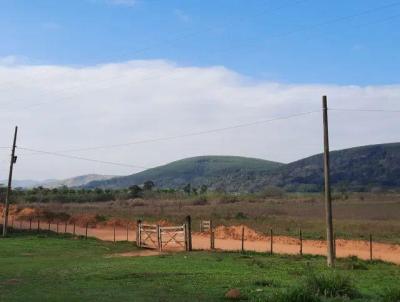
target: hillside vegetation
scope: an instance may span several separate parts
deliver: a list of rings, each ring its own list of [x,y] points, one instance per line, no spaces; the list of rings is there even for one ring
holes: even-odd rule
[[[189,183],[196,188],[206,184],[210,189],[229,192],[259,192],[267,186],[274,186],[281,187],[288,191],[313,192],[321,191],[323,187],[323,155],[319,154],[287,164],[283,164],[260,159],[228,156],[204,156],[185,159],[128,176],[111,178],[112,179],[91,182],[85,187],[90,188],[124,188],[134,185],[139,185],[148,180],[152,180],[158,188],[165,188],[180,189]],[[359,147],[331,152],[331,179],[334,189],[346,191],[362,191],[396,189],[400,187],[400,143],[392,143]]]
[[[235,191],[243,191],[247,190],[246,185],[241,186],[241,182],[253,173],[261,174],[284,165],[280,163],[259,159],[231,156],[201,156],[181,160],[170,163],[166,165],[146,170],[136,174],[122,177],[118,177],[103,181],[95,181],[90,183],[85,187],[90,188],[102,187],[100,188],[125,188],[134,185],[139,185],[148,180],[152,180],[158,188],[165,188],[180,189],[184,186],[189,183],[194,187],[198,187],[205,185],[212,189],[218,190]]]

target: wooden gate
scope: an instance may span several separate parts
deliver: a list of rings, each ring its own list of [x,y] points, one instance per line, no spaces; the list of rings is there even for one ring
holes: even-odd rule
[[[170,226],[164,227],[157,225],[152,225],[139,223],[137,228],[137,240],[136,240],[138,247],[142,247],[154,249],[164,250],[173,249],[173,250],[180,249],[187,250],[188,246],[187,241],[187,228],[185,224],[178,226]]]

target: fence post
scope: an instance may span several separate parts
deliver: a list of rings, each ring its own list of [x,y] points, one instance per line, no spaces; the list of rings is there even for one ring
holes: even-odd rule
[[[244,225],[242,228],[241,243],[241,251],[243,254],[244,250]]]
[[[270,254],[273,255],[273,230],[271,227],[270,232]]]
[[[302,231],[300,228],[299,232],[300,248],[300,254],[302,257],[303,253],[303,240],[302,235]]]
[[[334,246],[333,253],[333,257],[336,258],[336,233],[334,233],[334,243],[333,241]]]
[[[86,223],[85,235],[85,239],[87,239],[88,235],[88,223]]]
[[[161,234],[161,230],[159,225],[157,225],[157,234],[158,248],[160,252],[162,249],[162,241]]]
[[[39,234],[40,230],[40,220],[38,217],[37,226],[37,231]]]
[[[188,251],[192,251],[192,243],[191,226],[191,217],[189,214],[186,218],[187,224],[187,241],[188,245],[187,249]]]
[[[136,225],[136,245],[137,247],[141,247],[141,220],[137,220]]]
[[[67,233],[67,222],[65,222],[64,234]]]
[[[57,222],[56,227],[56,232],[58,235],[59,231],[59,222]]]
[[[129,222],[127,222],[126,230],[126,234],[127,242],[129,242]]]
[[[116,240],[116,224],[114,221],[113,228],[113,241],[115,244]]]
[[[212,251],[215,247],[215,240],[213,227],[212,220],[210,220],[210,248]]]
[[[374,260],[373,259],[373,248],[372,243],[373,245],[372,239],[372,235],[371,233],[369,237],[370,241],[370,261]]]
[[[73,228],[73,235],[75,238],[76,232],[76,224],[74,221]]]
[[[30,216],[29,223],[29,231],[33,230],[32,229],[32,219]]]
[[[11,227],[13,230],[14,226],[14,216],[11,216],[12,221],[11,222]]]
[[[202,233],[203,232],[203,228],[202,223],[203,225],[202,220],[200,220],[200,232]]]
[[[51,223],[49,219],[48,224],[48,231],[52,230],[51,229]]]
[[[20,220],[20,229],[22,229],[22,220]]]

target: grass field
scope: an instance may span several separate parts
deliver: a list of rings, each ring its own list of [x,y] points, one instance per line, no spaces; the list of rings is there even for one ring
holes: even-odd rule
[[[224,294],[233,287],[240,290],[244,299],[248,301],[331,301],[348,301],[343,298],[327,299],[321,294],[313,300],[304,294],[305,283],[312,274],[336,278],[348,280],[345,286],[337,285],[339,289],[351,286],[354,293],[354,301],[398,301],[399,288],[390,295],[386,293],[400,284],[400,270],[398,266],[377,262],[370,263],[352,259],[339,260],[335,273],[329,273],[325,266],[325,257],[313,257],[273,256],[262,254],[216,253],[198,252],[169,254],[147,257],[108,257],[111,255],[135,250],[131,243],[121,242],[116,244],[90,239],[74,239],[68,236],[60,236],[50,233],[40,235],[21,233],[5,239],[0,239],[0,301],[7,301],[225,301]]]
[[[263,198],[252,196],[228,196],[216,197],[212,195],[207,197],[206,203],[202,204],[196,203],[196,196],[192,200],[140,199],[103,202],[69,203],[46,203],[24,204],[20,206],[31,206],[51,211],[67,213],[71,215],[100,215],[107,219],[113,218],[126,219],[132,221],[139,219],[150,221],[166,220],[176,223],[183,223],[186,215],[191,215],[194,230],[198,230],[200,220],[213,218],[214,225],[235,225],[244,224],[260,232],[268,232],[272,227],[275,234],[297,236],[301,227],[304,237],[310,239],[321,239],[325,237],[325,206],[322,195],[316,194],[293,194],[278,198]],[[371,233],[375,241],[396,243],[400,244],[400,194],[391,194],[353,193],[340,199],[338,195],[333,202],[335,232],[338,238],[349,239],[367,239]]]

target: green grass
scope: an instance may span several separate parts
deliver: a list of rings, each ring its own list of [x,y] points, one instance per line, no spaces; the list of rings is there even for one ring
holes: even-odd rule
[[[116,244],[90,239],[74,239],[68,236],[58,236],[50,233],[41,235],[21,233],[5,239],[0,239],[0,301],[185,301],[226,301],[224,295],[230,288],[238,288],[247,301],[274,301],[284,301],[288,296],[291,301],[307,301],[307,284],[310,274],[329,276],[338,273],[346,279],[334,279],[337,288],[341,288],[343,284],[350,286],[347,280],[351,280],[351,284],[358,294],[354,301],[379,301],[385,298],[396,297],[396,285],[400,284],[400,270],[398,266],[380,262],[362,262],[363,266],[348,264],[360,260],[352,259],[340,260],[334,274],[325,268],[325,258],[308,256],[302,257],[257,254],[253,253],[240,254],[232,253],[186,252],[147,257],[116,257],[110,258],[106,256],[137,249],[130,243],[120,242]],[[330,300],[320,295],[314,301],[340,301],[337,297]],[[322,288],[327,279],[322,279],[318,283]]]

